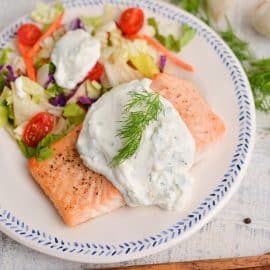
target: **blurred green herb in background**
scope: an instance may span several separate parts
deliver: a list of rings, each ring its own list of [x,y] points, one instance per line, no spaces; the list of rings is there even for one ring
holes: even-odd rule
[[[242,64],[244,66],[246,65],[246,61],[249,61],[254,58],[253,54],[249,47],[249,44],[246,42],[240,39],[233,30],[233,29],[229,21],[227,19],[227,30],[223,32],[218,32],[219,34],[223,39],[229,46],[232,50],[236,56]]]
[[[229,21],[227,20],[227,31],[218,31],[215,24],[210,18],[207,6],[207,0],[171,0],[171,4],[172,3],[191,13],[196,16],[207,24],[211,27],[219,34],[232,50],[236,56],[239,60],[246,72],[249,79],[252,90],[254,97],[256,109],[266,112],[270,112],[270,58],[266,59],[256,59],[255,54],[251,49],[248,43],[243,40],[237,36],[232,27]]]
[[[195,15],[198,15],[200,8],[201,8],[202,0],[171,0],[172,3],[176,5],[178,5],[183,9]]]

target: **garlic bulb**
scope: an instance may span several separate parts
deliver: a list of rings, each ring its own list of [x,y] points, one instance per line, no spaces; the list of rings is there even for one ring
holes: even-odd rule
[[[270,37],[270,0],[260,0],[254,11],[252,11],[251,18],[251,22],[255,30],[256,30],[263,35]]]
[[[218,21],[226,15],[226,13],[231,7],[234,4],[235,0],[207,0],[207,6],[211,16],[215,21]]]

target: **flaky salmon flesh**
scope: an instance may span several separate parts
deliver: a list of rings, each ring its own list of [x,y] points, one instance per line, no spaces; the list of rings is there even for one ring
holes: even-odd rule
[[[76,143],[82,126],[79,126],[57,142],[51,145],[55,155],[47,161],[39,161],[34,157],[29,160],[29,169],[33,177],[50,199],[67,225],[71,226],[75,226],[88,220],[110,212],[125,205],[125,201],[120,193],[105,177],[90,170],[83,163],[76,149]],[[213,112],[208,104],[191,83],[185,80],[176,78],[166,74],[160,74],[155,79],[152,84],[151,88],[158,92],[172,103],[184,121],[191,132],[196,142],[197,149],[200,149],[209,144],[215,142],[222,136],[225,131],[225,126],[222,120]]]
[[[164,73],[161,73],[156,76],[152,83],[151,88],[172,103],[174,107],[179,113],[181,117],[186,124],[194,138],[196,143],[197,150],[201,150],[208,144],[217,142],[222,137],[225,132],[225,126],[223,120],[216,114],[212,110],[204,98],[200,94],[194,85],[189,81],[172,76]]]
[[[50,159],[45,161],[38,161],[34,158],[29,159],[29,170],[34,178],[53,203],[66,224],[70,226],[74,226],[84,222],[90,219],[110,212],[124,205],[125,203],[121,194],[105,177],[92,171],[85,166],[80,158],[79,154],[76,149],[76,143],[81,127],[77,127],[62,139],[51,145],[55,155]]]

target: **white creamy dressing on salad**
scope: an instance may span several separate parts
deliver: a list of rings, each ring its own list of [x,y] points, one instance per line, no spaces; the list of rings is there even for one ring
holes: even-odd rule
[[[24,99],[27,95],[24,90],[23,87],[23,77],[21,76],[19,77],[15,80],[15,91],[17,96],[23,99],[23,97]]]
[[[55,79],[58,85],[64,88],[68,89],[72,89],[87,76],[88,72],[93,68],[100,56],[101,45],[99,40],[94,38],[87,32],[81,29],[76,30],[67,32],[56,44],[53,50],[51,58],[54,65],[56,66]]]
[[[180,210],[188,200],[191,194],[191,188],[192,180],[187,171],[192,165],[195,152],[195,142],[190,132],[181,118],[170,102],[160,96],[164,109],[159,115],[157,121],[153,121],[145,130],[141,143],[136,153],[118,166],[113,167],[109,164],[113,158],[118,152],[122,145],[121,140],[117,134],[122,124],[121,122],[125,105],[130,101],[129,91],[152,91],[150,88],[151,80],[145,79],[140,81],[136,80],[116,87],[102,96],[97,102],[92,105],[87,114],[77,144],[77,148],[85,165],[94,171],[103,175],[122,193],[126,202],[129,206],[156,205],[162,208],[172,210]]]

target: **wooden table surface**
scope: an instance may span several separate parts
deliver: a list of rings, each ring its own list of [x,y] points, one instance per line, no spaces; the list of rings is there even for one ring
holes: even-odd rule
[[[224,258],[231,257],[259,255],[270,252],[270,212],[269,210],[270,200],[270,116],[261,113],[257,113],[257,136],[254,154],[242,184],[238,191],[231,200],[215,218],[207,225],[189,239],[172,248],[157,254],[131,262],[113,265],[115,266],[124,265],[134,265],[194,260],[214,258]],[[87,265],[69,262],[50,257],[31,250],[17,243],[0,233],[0,269],[6,270],[13,269],[48,269],[52,270],[91,269],[105,267],[101,265]],[[250,27],[247,17],[252,5],[258,0],[235,0],[236,6],[230,15],[234,27],[241,36],[250,42],[252,46],[256,51],[257,55],[261,57],[266,56],[270,57],[270,51],[269,49],[270,41],[257,35]],[[14,20],[18,17],[30,12],[36,0],[0,0],[0,29]],[[246,225],[243,221],[246,217],[250,219],[251,223]]]

